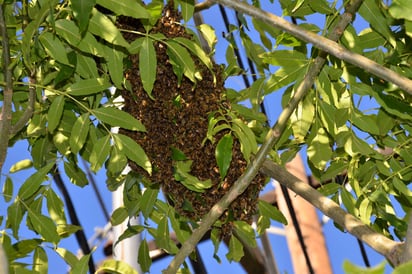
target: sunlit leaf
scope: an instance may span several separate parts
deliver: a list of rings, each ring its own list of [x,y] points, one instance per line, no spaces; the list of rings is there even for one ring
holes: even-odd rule
[[[73,96],[81,96],[90,95],[101,92],[109,88],[111,85],[106,79],[102,78],[94,78],[96,79],[79,80],[67,88],[66,92],[69,94]]]
[[[345,260],[343,264],[343,270],[344,270],[346,274],[360,274],[358,273],[367,274],[384,274],[385,272],[386,261],[385,260],[383,261],[379,264],[373,267],[364,267],[358,266],[352,263],[347,260]],[[403,272],[400,272],[396,274],[399,274]]]
[[[320,170],[324,169],[327,163],[331,158],[332,154],[332,150],[330,144],[329,138],[323,128],[319,128],[313,139],[311,141],[308,147],[307,151],[308,157],[311,162],[314,166]]]
[[[212,187],[212,183],[211,179],[208,179],[203,181],[192,175],[190,173],[192,163],[191,159],[187,161],[177,161],[175,164],[175,171],[174,176],[175,180],[179,181],[186,187],[191,190],[196,192],[200,192],[200,193],[205,191],[205,189]]]
[[[233,235],[231,236],[229,243],[229,251],[226,255],[226,258],[230,261],[234,261],[239,262],[240,260],[244,255],[243,246],[241,242]]]
[[[132,274],[138,274],[138,272],[132,267],[125,262],[119,261],[112,259],[106,259],[108,260],[104,260],[102,264],[100,265],[96,271],[97,273],[104,272],[120,274],[125,274],[123,273]]]
[[[72,128],[72,130],[69,141],[72,153],[78,153],[83,146],[86,140],[88,135],[90,122],[88,113],[85,113],[80,116],[77,119]]]
[[[122,206],[117,208],[113,211],[113,212],[110,219],[110,223],[114,226],[118,225],[124,222],[128,216],[128,212],[126,208]]]
[[[143,239],[140,243],[138,254],[138,261],[141,268],[143,272],[149,272],[151,264],[152,264],[152,260],[149,254],[149,248],[146,239]]]
[[[40,186],[47,178],[46,176],[50,171],[54,165],[54,163],[52,162],[43,167],[33,174],[27,179],[26,180],[20,188],[18,192],[18,194],[19,198],[23,200],[28,198],[36,192]]]
[[[82,170],[79,166],[70,161],[70,162],[65,161],[64,164],[64,169],[66,173],[70,180],[70,182],[78,186],[83,187],[88,184],[88,180],[85,173]]]
[[[60,247],[57,247],[55,250],[55,251],[60,257],[64,259],[64,260],[68,265],[72,267],[77,264],[77,263],[79,260],[76,255],[75,255],[68,250]]]
[[[114,127],[119,127],[130,130],[137,131],[146,131],[144,125],[138,120],[128,113],[121,110],[117,108],[111,107],[102,107],[97,109],[93,109],[92,113],[97,119]]]
[[[144,5],[143,5],[137,1],[133,0],[124,0],[120,1],[114,0],[97,0],[97,4],[98,4],[113,12],[118,15],[123,15],[135,18],[149,18],[149,14],[146,10]]]
[[[273,220],[277,221],[285,225],[287,225],[287,221],[284,215],[280,212],[278,208],[262,200],[259,200],[258,202],[258,206],[260,215],[268,217]]]
[[[63,95],[58,95],[60,96],[55,97],[52,102],[49,109],[47,116],[48,120],[48,128],[50,132],[53,132],[56,128],[60,122],[64,108],[65,98]]]
[[[92,152],[91,153],[89,161],[91,165],[91,170],[96,172],[100,169],[107,158],[109,154],[111,145],[110,144],[110,136],[108,135],[106,136],[101,138],[94,143]]]
[[[12,179],[8,176],[7,176],[4,182],[3,188],[2,191],[3,197],[5,201],[5,202],[9,202],[12,199],[13,195],[13,184]]]
[[[181,13],[184,21],[188,22],[193,16],[194,10],[195,5],[194,0],[178,0],[177,2],[180,4],[181,8]]]
[[[251,247],[253,247],[252,248],[257,246],[255,235],[255,233],[252,227],[247,223],[243,221],[234,221],[233,224],[234,224],[234,228],[236,232],[236,236],[240,238],[245,243]]]
[[[82,274],[87,274],[89,269],[88,265],[90,258],[91,254],[86,254],[88,255],[84,255],[72,266],[71,273]]]
[[[232,160],[233,136],[229,133],[225,135],[219,140],[219,141],[216,147],[215,156],[219,169],[221,179],[223,180],[225,178],[231,162]]]
[[[207,43],[210,49],[213,49],[216,42],[217,42],[217,38],[215,32],[215,31],[210,25],[206,24],[202,24],[198,26],[199,29]]]
[[[180,84],[183,75],[185,76],[193,82],[196,82],[196,79],[201,79],[200,75],[196,71],[196,69],[192,58],[187,49],[183,47],[178,43],[170,39],[167,43],[167,53],[170,59],[170,63],[173,65],[173,69],[175,73],[178,78],[178,83]]]
[[[13,237],[17,239],[20,226],[23,216],[24,212],[23,205],[19,202],[14,202],[14,203],[7,207],[7,214],[6,227],[11,229],[13,234]]]
[[[64,46],[60,40],[55,37],[52,33],[48,32],[43,32],[39,39],[41,42],[46,51],[51,57],[57,61],[70,66],[71,65],[69,61],[67,56],[67,52]]]
[[[88,30],[92,33],[102,38],[108,42],[113,44],[127,48],[129,45],[127,41],[123,37],[121,33],[110,19],[95,8],[93,8],[92,12],[92,16],[90,19],[89,26]]]
[[[33,164],[32,160],[28,159],[25,159],[18,162],[13,165],[12,166],[9,170],[10,173],[14,173],[24,169],[32,168]]]
[[[93,8],[96,3],[96,0],[71,0],[71,6],[73,13],[74,16],[79,26],[80,32],[84,32],[87,29],[92,8]]]
[[[155,50],[153,44],[154,41],[147,36],[146,36],[143,41],[140,48],[139,55],[139,64],[141,79],[145,90],[150,97],[152,92],[154,83],[156,79],[156,75],[157,59]]]
[[[48,260],[47,255],[45,251],[42,247],[38,246],[37,246],[33,255],[33,270],[40,274],[47,274],[48,272]]]
[[[67,223],[66,222],[66,217],[64,211],[64,205],[62,201],[57,195],[52,188],[48,188],[50,189],[47,189],[45,195],[47,203],[47,207],[50,218],[58,225]]]
[[[127,157],[128,158],[143,168],[150,174],[151,174],[152,170],[151,162],[141,146],[128,136],[120,134],[115,134],[117,135],[114,135],[116,147],[117,145],[119,149],[124,152]]]
[[[155,202],[157,198],[159,192],[159,188],[155,186],[152,186],[145,189],[140,203],[141,211],[144,217],[147,218],[148,218],[151,212],[153,211]]]
[[[58,234],[56,229],[56,225],[54,223],[50,218],[43,215],[37,213],[33,211],[29,211],[28,214],[30,221],[33,226],[34,230],[38,233],[43,237],[45,241],[50,242],[56,244],[60,241],[60,238]]]

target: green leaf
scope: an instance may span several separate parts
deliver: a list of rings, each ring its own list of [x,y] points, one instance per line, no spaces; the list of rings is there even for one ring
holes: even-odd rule
[[[18,243],[13,244],[13,251],[14,251],[11,257],[19,258],[23,258],[26,257],[42,243],[42,240],[38,239],[26,239],[28,240],[23,240],[16,242]]]
[[[238,139],[239,139],[241,146],[241,151],[246,160],[249,161],[252,154],[256,153],[258,147],[257,146],[257,142],[254,134],[252,130],[240,119],[237,118],[232,120],[232,128],[233,132]]]
[[[128,42],[124,39],[121,33],[110,19],[95,8],[93,8],[88,30],[92,33],[100,37],[106,41],[112,44],[128,48],[129,46]]]
[[[219,141],[216,147],[215,156],[219,169],[221,179],[223,180],[227,174],[227,172],[230,166],[232,159],[233,139],[232,135],[229,133],[225,135],[224,135]]]
[[[310,143],[308,147],[307,152],[308,157],[311,162],[317,169],[322,170],[326,167],[326,165],[332,156],[332,150],[330,145],[328,136],[323,128],[319,128],[319,129]]]
[[[386,20],[385,16],[382,13],[381,9],[378,4],[374,1],[364,1],[360,7],[359,13],[365,20],[369,22],[373,29],[374,29],[387,39],[392,46],[396,49],[396,42]]]
[[[92,171],[96,172],[100,169],[107,158],[109,154],[111,145],[110,144],[110,136],[108,135],[99,139],[94,143],[93,148],[93,149],[90,156],[89,161],[91,165],[91,169]]]
[[[84,145],[88,135],[90,122],[88,113],[85,113],[80,116],[77,119],[72,128],[72,132],[71,132],[69,141],[72,153],[77,154],[81,149]]]
[[[384,274],[385,272],[386,261],[385,260],[383,261],[379,264],[373,267],[368,267],[364,268],[351,263],[350,261],[346,260],[345,260],[343,264],[343,270],[344,270],[346,274]],[[394,271],[393,274],[395,273]],[[399,274],[401,273],[396,273]]]
[[[124,222],[129,215],[127,209],[123,206],[116,208],[112,214],[110,219],[110,223],[114,226],[118,225]]]
[[[186,38],[182,37],[175,37],[174,40],[191,51],[193,55],[200,59],[207,67],[214,75],[213,66],[213,65],[210,58],[200,46],[195,42]]]
[[[296,109],[291,116],[290,120],[294,135],[295,139],[299,142],[303,142],[309,131],[312,125],[313,120],[315,115],[315,104],[311,96],[306,96],[298,105]]]
[[[253,229],[249,224],[244,221],[234,221],[233,224],[234,224],[234,228],[236,232],[236,236],[240,238],[242,241],[248,245],[253,248],[257,246],[256,240],[255,233]]]
[[[240,260],[244,255],[243,246],[241,242],[233,235],[232,235],[229,242],[229,251],[226,255],[226,257],[230,262],[233,261],[239,262]]]
[[[88,255],[83,255],[78,262],[74,263],[76,264],[72,266],[71,273],[82,274],[87,274],[89,269],[88,265],[90,258],[91,254],[86,254]]]
[[[55,22],[55,26],[56,34],[64,39],[68,44],[77,49],[83,52],[98,56],[104,56],[104,51],[100,43],[98,43],[96,39],[91,33],[87,32],[83,35],[80,34],[80,30],[73,21],[66,20],[64,19],[60,19]]]
[[[210,49],[213,49],[217,41],[217,37],[216,36],[215,31],[210,25],[206,24],[202,24],[198,26],[198,27],[203,37],[206,41]]]
[[[153,45],[153,40],[146,36],[143,41],[140,48],[139,55],[139,66],[141,78],[144,89],[150,97],[152,97],[151,93],[152,93],[154,83],[156,79],[156,75],[157,59],[155,49]]]
[[[166,251],[170,251],[172,247],[171,246],[170,236],[169,232],[168,219],[166,216],[163,216],[160,220],[158,225],[156,233],[156,237],[155,239],[157,244],[159,248],[162,248],[166,250]]]
[[[62,95],[58,95],[60,96],[55,97],[51,104],[47,115],[49,132],[53,132],[56,128],[60,122],[64,108],[64,96]]]
[[[9,170],[10,173],[14,173],[24,169],[32,168],[33,164],[32,160],[28,159],[24,159],[14,164]]]
[[[89,22],[90,15],[93,8],[96,3],[96,0],[71,0],[71,6],[73,13],[74,17],[76,20],[79,26],[80,32],[82,33],[87,29]]]
[[[70,161],[70,162],[65,161],[64,164],[64,169],[66,173],[70,180],[70,182],[78,186],[83,187],[87,185],[88,184],[88,180],[85,174],[80,167],[76,164]]]
[[[61,224],[57,226],[57,231],[58,233],[61,238],[65,238],[69,237],[73,234],[80,230],[82,230],[82,227],[74,225],[68,224]]]
[[[287,225],[288,224],[286,219],[284,215],[280,212],[278,208],[262,200],[259,200],[258,203],[259,212],[261,216],[264,216],[276,221],[277,221],[285,225]]]
[[[42,236],[45,241],[50,242],[56,244],[60,241],[60,238],[58,234],[56,229],[56,225],[54,223],[50,218],[33,211],[29,211],[28,214],[28,218],[29,218],[34,230]]]
[[[117,108],[111,107],[103,107],[92,110],[92,114],[100,121],[108,124],[115,127],[119,127],[130,130],[137,131],[146,131],[144,125],[138,120],[131,115]]]
[[[181,6],[181,14],[183,18],[183,20],[187,22],[193,17],[194,9],[194,0],[178,0],[178,2]]]
[[[67,88],[66,91],[69,94],[73,96],[83,96],[95,94],[103,91],[109,88],[111,85],[108,81],[103,78],[94,78],[96,79],[79,80]]]
[[[193,191],[202,193],[206,189],[212,187],[212,183],[211,179],[209,179],[202,181],[196,177],[190,174],[190,173],[192,162],[191,160],[187,161],[177,161],[175,164],[175,171],[174,176],[175,180],[179,181],[187,188]]]
[[[169,148],[171,148],[172,154],[172,159],[176,161],[187,160],[187,158],[185,154],[180,150],[172,146]]]
[[[149,248],[146,239],[143,239],[140,243],[139,249],[138,252],[138,261],[141,268],[144,273],[149,272],[151,264],[152,264],[152,260],[149,254]]]
[[[152,167],[149,159],[144,151],[141,146],[128,136],[120,134],[116,134],[112,136],[114,136],[116,145],[120,150],[124,152],[127,157],[128,158],[133,161],[138,165],[145,169],[150,175],[152,171]]]
[[[66,65],[71,66],[71,65],[68,59],[66,50],[62,42],[58,39],[52,33],[48,32],[44,32],[40,35],[39,39],[48,54],[49,55],[55,60],[61,63]]]
[[[398,265],[400,266],[395,267],[395,268],[392,273],[393,274],[407,274],[411,273],[412,269],[412,261],[410,261],[405,263]],[[376,267],[375,268],[379,267],[382,263],[384,267],[386,265],[385,261],[381,263],[381,264]],[[378,274],[384,273],[384,270],[381,272],[375,272]],[[373,274],[375,274],[376,273],[374,272]],[[381,268],[385,269],[383,267]]]
[[[106,168],[109,173],[114,175],[119,174],[124,170],[127,164],[127,158],[123,152],[116,146],[112,146],[109,159]]]
[[[114,245],[115,246],[120,242],[124,240],[135,236],[142,232],[145,228],[144,226],[138,225],[131,225],[129,224],[127,228],[119,237],[117,241]]]
[[[342,202],[346,208],[349,213],[354,214],[355,212],[355,206],[356,202],[354,198],[350,192],[344,187],[341,187],[340,197],[342,198]]]
[[[58,248],[55,248],[55,252],[62,258],[63,258],[66,263],[71,267],[72,267],[77,264],[77,263],[79,260],[76,255],[75,255],[68,250],[65,249],[60,247],[56,247]]]
[[[66,224],[66,217],[64,211],[64,205],[62,201],[54,191],[52,188],[48,188],[45,193],[45,195],[47,203],[47,207],[50,218],[58,225]]]
[[[122,89],[123,87],[124,76],[123,72],[124,72],[123,60],[125,56],[125,54],[120,50],[114,46],[112,45],[107,45],[109,46],[104,47],[105,51],[105,57],[107,61],[108,70],[113,83],[117,88]]]
[[[47,274],[48,272],[48,260],[47,255],[45,251],[42,247],[38,246],[37,246],[33,255],[33,271],[36,271],[36,273],[43,274]]]
[[[171,211],[168,215],[173,229],[175,232],[177,240],[181,243],[183,243],[190,237],[191,233],[191,229],[187,222],[181,220],[179,215],[172,209],[167,209]]]
[[[154,205],[157,199],[159,191],[159,188],[154,185],[152,185],[144,190],[140,204],[142,215],[147,219],[153,210],[154,209]]]
[[[169,60],[173,67],[174,72],[178,78],[178,82],[180,86],[181,80],[183,75],[185,76],[193,82],[196,82],[196,78],[201,79],[200,75],[196,71],[195,65],[192,58],[187,49],[183,47],[178,43],[170,39],[167,43],[167,55],[169,56],[170,60]]]
[[[126,274],[124,273],[131,274],[138,274],[138,272],[132,267],[125,262],[112,259],[108,259],[103,261],[103,262],[98,268],[96,272],[97,273],[101,273],[108,272],[106,273]]]
[[[116,15],[122,15],[139,19],[142,18],[149,18],[150,16],[145,7],[137,1],[135,0],[124,0],[120,1],[114,0],[97,0],[97,4],[102,6],[109,10],[113,11]]]
[[[19,239],[18,234],[21,222],[23,217],[24,211],[23,205],[19,202],[14,202],[14,203],[7,207],[7,213],[6,228],[11,228],[14,238]]]
[[[12,199],[13,195],[13,184],[12,179],[8,176],[7,175],[3,186],[2,192],[4,199],[6,203],[10,201]]]
[[[18,197],[22,200],[28,199],[31,196],[38,190],[40,186],[47,178],[46,176],[50,171],[54,165],[54,161],[45,166],[40,169],[29,177],[23,184],[20,188],[18,192]]]

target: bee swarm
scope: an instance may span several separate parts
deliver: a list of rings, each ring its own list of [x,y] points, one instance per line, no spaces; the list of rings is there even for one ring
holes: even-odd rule
[[[215,143],[208,141],[202,145],[208,129],[208,117],[210,113],[229,106],[229,102],[223,99],[224,85],[221,75],[221,68],[215,64],[216,84],[210,71],[194,57],[194,61],[203,78],[194,85],[189,79],[183,77],[180,87],[166,53],[166,45],[156,41],[155,46],[157,58],[157,70],[156,79],[152,93],[153,101],[142,87],[139,71],[138,55],[132,55],[128,56],[131,66],[124,72],[132,87],[132,92],[125,90],[121,92],[125,101],[123,110],[129,113],[138,119],[145,125],[147,132],[134,132],[122,129],[121,133],[127,135],[140,144],[151,161],[153,169],[152,175],[147,174],[145,170],[130,161],[129,164],[134,171],[146,177],[152,182],[160,184],[170,203],[178,213],[189,218],[194,221],[198,221],[218,202],[245,170],[247,164],[240,149],[240,142],[234,137],[232,161],[225,179],[222,183],[215,157],[216,142],[229,131],[221,131],[215,137]],[[231,221],[242,220],[251,223],[253,216],[256,212],[257,198],[265,180],[262,175],[258,175],[244,193],[237,198],[220,218],[223,224],[221,230],[221,237],[230,237],[232,230]],[[182,184],[174,179],[174,172],[171,147],[179,149],[192,161],[191,174],[202,180],[212,179],[213,186],[202,193],[191,191]],[[166,8],[163,16],[150,33],[162,33],[169,38],[180,37],[191,38],[182,25],[178,24],[179,18],[176,12]],[[144,31],[139,20],[125,17],[120,17],[117,24],[124,29]],[[134,41],[139,35],[127,32],[123,35],[129,42]]]

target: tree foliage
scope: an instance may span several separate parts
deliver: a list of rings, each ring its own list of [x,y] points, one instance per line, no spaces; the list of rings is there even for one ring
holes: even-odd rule
[[[389,261],[395,266],[411,259],[408,226],[409,210],[412,206],[412,194],[409,185],[412,179],[412,123],[412,85],[411,76],[412,4],[405,0],[383,1],[300,1],[284,0],[249,4],[232,0],[216,1],[237,11],[239,26],[232,25],[226,35],[225,62],[218,70],[213,61],[217,36],[210,25],[192,26],[193,13],[201,11],[202,3],[196,6],[193,1],[174,1],[173,6],[180,11],[182,20],[174,23],[185,27],[189,36],[169,37],[153,30],[166,15],[163,11],[164,3],[156,0],[146,4],[133,0],[12,1],[2,0],[0,24],[2,48],[0,83],[1,90],[0,141],[0,168],[2,168],[9,149],[17,142],[28,142],[31,158],[14,164],[10,171],[2,170],[2,196],[8,213],[0,217],[1,233],[0,242],[7,256],[10,274],[31,270],[47,274],[47,257],[43,243],[50,244],[76,273],[86,273],[90,253],[79,259],[58,245],[63,238],[71,237],[79,228],[68,223],[62,200],[50,183],[52,177],[63,170],[73,184],[82,187],[88,184],[86,173],[79,164],[84,159],[93,172],[106,169],[108,190],[114,191],[124,185],[124,206],[114,210],[111,221],[114,226],[140,214],[154,225],[129,226],[119,240],[130,237],[145,230],[156,240],[157,245],[176,257],[169,270],[178,268],[205,231],[212,228],[212,238],[217,251],[221,238],[215,235],[227,220],[234,232],[229,238],[228,260],[238,261],[243,255],[242,242],[255,247],[256,233],[246,221],[219,217],[224,213],[213,206],[200,225],[160,198],[161,186],[147,179],[158,170],[143,147],[129,133],[144,134],[148,127],[134,114],[123,111],[119,96],[128,92],[133,96],[134,85],[127,75],[132,62],[129,56],[136,56],[141,86],[149,99],[148,104],[154,104],[158,70],[164,64],[158,55],[158,48],[166,48],[164,57],[175,73],[178,87],[190,84],[193,93],[207,74],[217,86],[222,76],[226,81],[241,74],[250,76],[254,82],[242,90],[225,89],[221,109],[210,114],[204,130],[203,145],[212,142],[220,186],[227,194],[218,204],[225,209],[246,189],[266,161],[281,167],[302,150],[307,151],[307,163],[312,173],[323,185],[317,192],[337,204],[354,218],[375,232],[392,243],[407,242]],[[175,180],[197,195],[214,186],[213,180],[193,176],[193,162],[183,153],[184,148],[170,147]],[[283,111],[274,127],[270,128],[262,108],[263,98],[274,93],[281,93]],[[271,220],[285,222],[284,217],[275,207],[260,201],[257,206],[259,234],[266,229]],[[224,183],[234,162],[237,148],[248,165],[231,190]],[[255,71],[243,71],[235,54],[237,40],[241,42]],[[138,259],[144,271],[149,271],[151,263],[147,242],[143,241],[139,249]],[[36,169],[18,189],[14,189],[12,174],[30,168]],[[128,266],[107,260],[101,269],[120,272],[129,271]],[[282,16],[294,19],[295,25],[265,11],[275,4],[280,4]],[[135,29],[127,29],[119,24],[119,18],[130,18],[141,25]],[[174,230],[179,241],[185,244],[180,250],[169,237],[170,227]],[[22,225],[37,235],[30,239],[22,239]],[[394,251],[366,242],[386,257]],[[129,162],[142,172],[121,173]],[[179,110],[185,102],[177,95],[171,104]],[[335,178],[343,173],[347,182],[341,185]],[[32,257],[32,264],[22,264],[21,258]],[[357,267],[345,263],[345,270],[350,272]],[[323,19],[322,23],[311,21],[314,15]],[[207,43],[201,45],[196,29]],[[342,27],[356,16],[353,24]],[[330,213],[337,224],[339,218]],[[365,235],[355,235],[363,240]]]

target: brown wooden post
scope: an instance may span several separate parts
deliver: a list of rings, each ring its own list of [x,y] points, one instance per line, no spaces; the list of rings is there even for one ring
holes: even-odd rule
[[[315,208],[309,203],[299,196],[289,190],[289,192],[297,219],[301,229],[304,241],[311,263],[314,273],[319,274],[328,274],[332,273],[332,270],[321,224]],[[285,199],[279,184],[277,184],[276,187],[277,201],[279,208],[288,220],[288,224],[285,228],[286,236],[294,270],[294,273],[309,273],[303,251],[298,239]],[[293,160],[286,165],[287,170],[304,182],[308,182],[302,159],[298,154]]]

